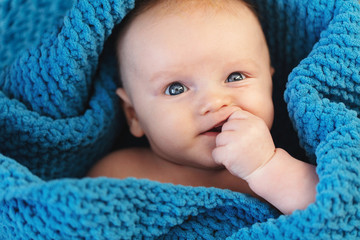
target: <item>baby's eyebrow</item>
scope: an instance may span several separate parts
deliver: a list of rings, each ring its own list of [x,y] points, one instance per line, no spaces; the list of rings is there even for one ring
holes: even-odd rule
[[[176,73],[177,72],[167,70],[164,70],[156,72],[151,76],[149,81],[152,82],[160,81],[160,80],[168,78],[175,75]]]
[[[224,68],[224,69],[228,68],[230,72],[230,70],[236,68],[243,68],[241,67],[249,68],[249,67],[253,70],[259,69],[259,64],[254,60],[250,58],[245,58],[247,59],[237,59],[229,61],[230,62],[226,61],[219,65],[219,68]],[[172,78],[175,76],[180,77],[178,76],[183,76],[184,73],[183,73],[182,69],[174,68],[176,69],[171,69],[161,70],[154,72],[150,77],[148,82],[153,83]]]
[[[239,66],[243,66],[247,67],[258,68],[259,66],[259,65],[255,60],[248,58],[250,59],[240,59],[233,61],[225,63],[229,66],[235,66],[233,67]]]

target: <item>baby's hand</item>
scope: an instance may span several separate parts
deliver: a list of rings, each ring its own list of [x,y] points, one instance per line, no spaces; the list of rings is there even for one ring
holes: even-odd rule
[[[216,146],[212,153],[214,160],[218,163],[223,165],[234,175],[246,180],[247,177],[256,170],[268,162],[273,156],[275,152],[275,146],[269,130],[265,122],[260,118],[244,110],[236,110],[229,118],[222,128],[222,132],[216,137]]]

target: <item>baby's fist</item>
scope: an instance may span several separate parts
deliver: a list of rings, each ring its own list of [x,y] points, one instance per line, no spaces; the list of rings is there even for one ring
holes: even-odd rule
[[[229,118],[222,128],[222,132],[216,137],[216,146],[212,153],[214,160],[218,163],[223,165],[235,176],[245,179],[253,172],[268,162],[274,154],[275,148],[270,132],[265,122],[260,118],[244,110],[236,110]]]

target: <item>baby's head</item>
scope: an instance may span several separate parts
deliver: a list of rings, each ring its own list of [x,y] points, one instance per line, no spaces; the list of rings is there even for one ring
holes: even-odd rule
[[[215,139],[223,122],[235,111],[240,108],[262,118],[270,129],[273,121],[272,86],[272,71],[267,44],[259,22],[253,10],[244,1],[238,0],[150,0],[139,2],[134,12],[123,22],[117,45],[117,50],[122,86],[117,92],[123,101],[123,105],[131,133],[137,137],[146,136],[154,153],[164,159],[177,163],[200,167],[219,167],[212,159],[211,153],[215,145]]]

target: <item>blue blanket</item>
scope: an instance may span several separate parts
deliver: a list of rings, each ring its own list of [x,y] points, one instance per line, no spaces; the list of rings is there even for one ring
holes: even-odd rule
[[[358,117],[360,110],[360,5],[357,0],[259,0],[255,1],[268,42],[276,73],[274,77],[274,98],[276,116],[272,132],[278,146],[287,149],[290,153],[316,165],[320,181],[317,187],[316,201],[306,209],[285,217],[270,206],[244,194],[212,188],[178,186],[131,178],[123,180],[104,178],[91,179],[83,177],[94,163],[114,148],[114,142],[128,142],[120,134],[125,122],[120,112],[119,101],[115,94],[117,74],[111,35],[113,29],[133,6],[133,0],[1,0],[0,5],[0,239],[177,239],[360,239],[360,121]]]

